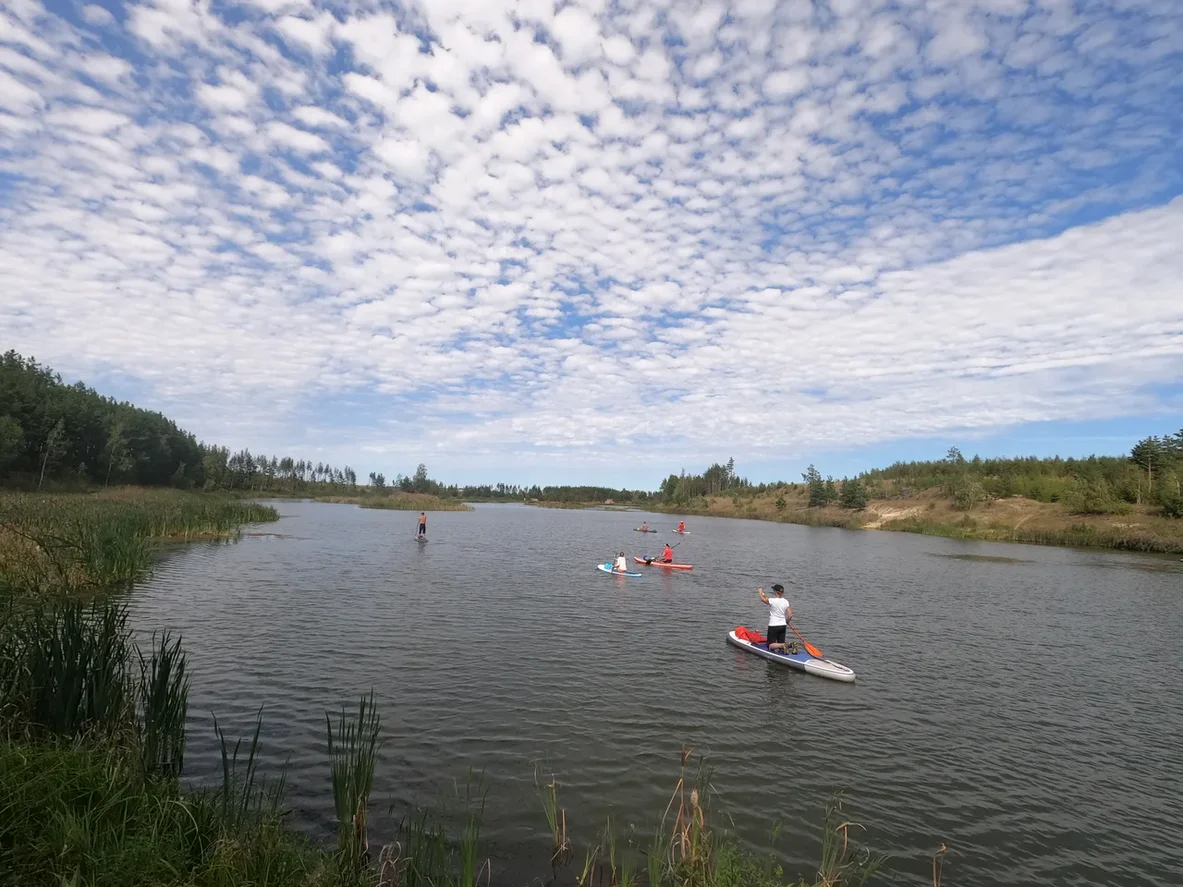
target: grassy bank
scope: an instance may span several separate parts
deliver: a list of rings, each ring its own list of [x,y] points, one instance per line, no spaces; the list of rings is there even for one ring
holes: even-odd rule
[[[100,590],[124,586],[145,574],[151,568],[160,545],[174,542],[236,538],[243,524],[276,520],[279,516],[273,508],[228,497],[167,490],[127,489],[95,493],[51,494],[0,493],[0,593],[46,595]]]
[[[1067,505],[1056,502],[1040,502],[1016,496],[985,501],[966,510],[938,493],[870,500],[863,510],[849,510],[837,506],[809,507],[805,485],[788,485],[756,495],[699,497],[682,506],[656,505],[653,510],[679,516],[699,515],[776,521],[815,526],[898,531],[962,539],[1101,548],[1160,553],[1183,553],[1183,520],[1164,517],[1152,508],[1131,506],[1125,514],[1073,514]]]
[[[421,512],[460,511],[472,511],[472,506],[458,500],[441,498],[433,495],[397,492],[359,492],[358,494],[345,496],[338,495],[314,496],[305,498],[314,498],[318,501],[343,504],[353,504],[365,508]]]

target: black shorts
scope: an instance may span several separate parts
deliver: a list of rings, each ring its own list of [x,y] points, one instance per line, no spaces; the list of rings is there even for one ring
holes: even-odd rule
[[[426,535],[426,525],[424,522],[423,524],[419,524],[418,529],[418,535]]]
[[[787,625],[773,626],[769,625],[767,631],[767,640],[768,644],[778,643],[783,644],[786,638]]]

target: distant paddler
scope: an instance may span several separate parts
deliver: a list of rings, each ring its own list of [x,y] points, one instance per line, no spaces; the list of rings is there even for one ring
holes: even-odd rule
[[[418,521],[417,538],[425,538],[427,530],[427,521],[425,512],[421,512]]]

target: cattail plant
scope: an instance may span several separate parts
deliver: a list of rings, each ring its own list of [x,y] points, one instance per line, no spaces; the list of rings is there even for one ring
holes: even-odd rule
[[[361,698],[356,718],[348,716],[343,705],[335,728],[331,717],[326,712],[326,722],[334,803],[338,824],[338,853],[343,872],[360,875],[368,857],[367,809],[379,746],[380,720],[371,691],[370,696]]]

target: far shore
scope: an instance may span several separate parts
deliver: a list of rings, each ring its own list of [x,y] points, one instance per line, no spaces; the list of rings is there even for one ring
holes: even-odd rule
[[[935,493],[908,498],[871,500],[864,509],[856,511],[834,506],[808,508],[804,486],[776,489],[759,496],[736,499],[724,496],[704,497],[685,505],[652,505],[650,511],[680,516],[704,516],[759,520],[855,530],[886,530],[959,539],[1159,553],[1183,554],[1183,521],[1163,517],[1146,508],[1134,508],[1126,515],[1073,515],[1062,505],[1015,497],[989,501],[968,510],[960,510],[948,499]],[[778,498],[784,507],[776,508]]]

